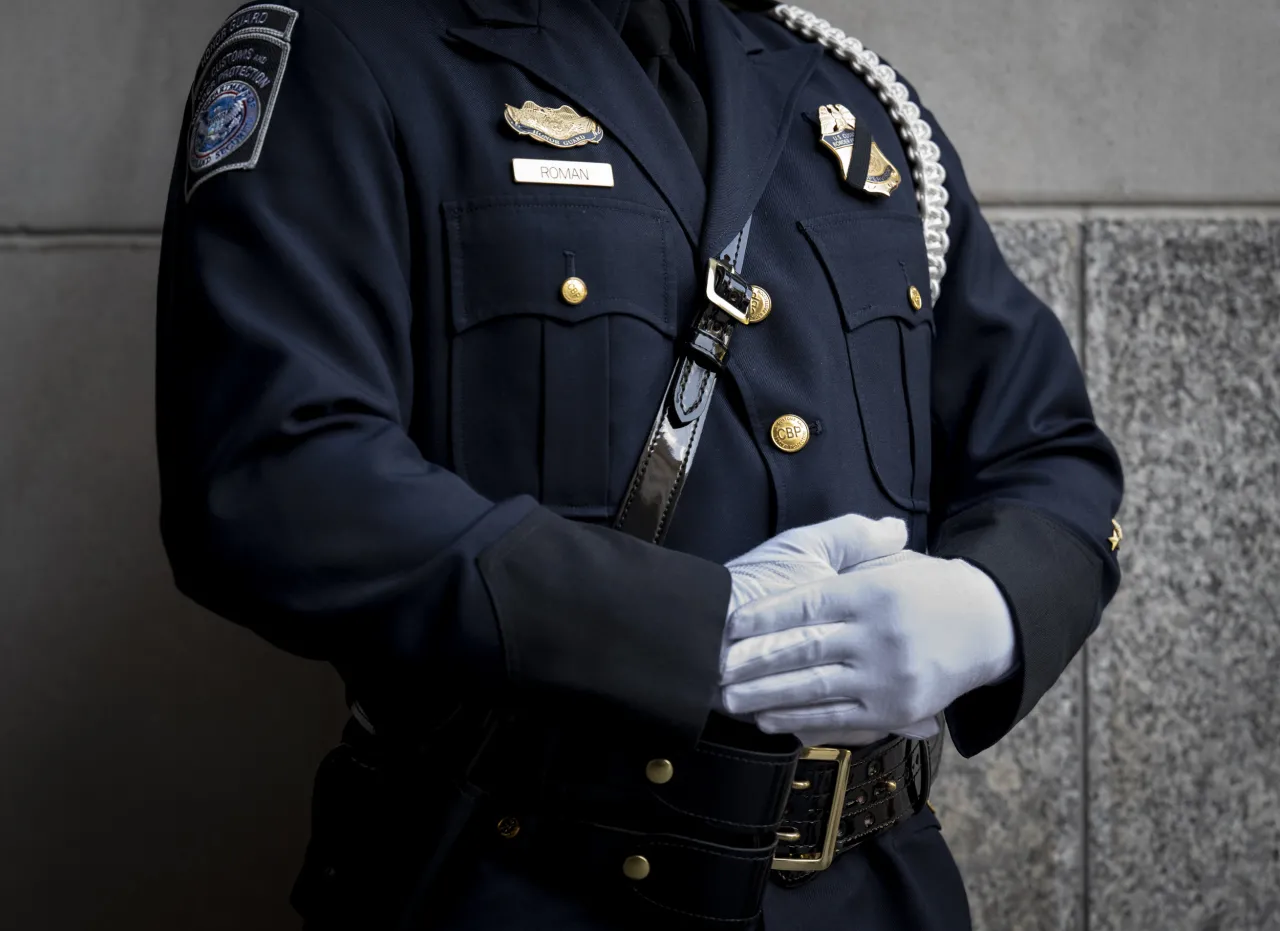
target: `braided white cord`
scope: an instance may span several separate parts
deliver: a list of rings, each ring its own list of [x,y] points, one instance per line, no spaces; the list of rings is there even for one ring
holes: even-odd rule
[[[947,270],[946,256],[950,243],[948,232],[950,217],[946,207],[949,197],[945,186],[946,172],[940,161],[940,148],[931,140],[932,128],[922,117],[918,106],[910,100],[908,88],[899,81],[893,68],[885,64],[856,38],[848,35],[824,19],[793,5],[779,4],[770,15],[804,38],[817,42],[851,67],[878,95],[899,130],[912,169],[923,226],[929,269],[931,297],[936,302],[940,294],[941,282]]]

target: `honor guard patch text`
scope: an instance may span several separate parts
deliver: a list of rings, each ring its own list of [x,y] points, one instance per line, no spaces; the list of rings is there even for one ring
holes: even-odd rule
[[[203,57],[191,94],[191,116],[187,135],[186,194],[187,200],[204,181],[226,171],[252,169],[258,162],[288,60],[291,36],[299,13],[283,6],[265,4],[246,7],[231,17],[217,33]]]
[[[192,89],[193,98],[199,89],[200,79],[214,54],[224,43],[235,36],[246,33],[270,35],[288,42],[291,38],[294,27],[299,16],[298,12],[284,6],[273,4],[256,4],[243,8],[232,14],[209,42],[196,69],[196,80]]]

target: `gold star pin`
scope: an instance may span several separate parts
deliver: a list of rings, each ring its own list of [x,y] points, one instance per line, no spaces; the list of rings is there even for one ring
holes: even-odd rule
[[[1117,521],[1112,519],[1113,534],[1107,539],[1111,546],[1111,551],[1116,552],[1119,548],[1124,538],[1123,530]]]

